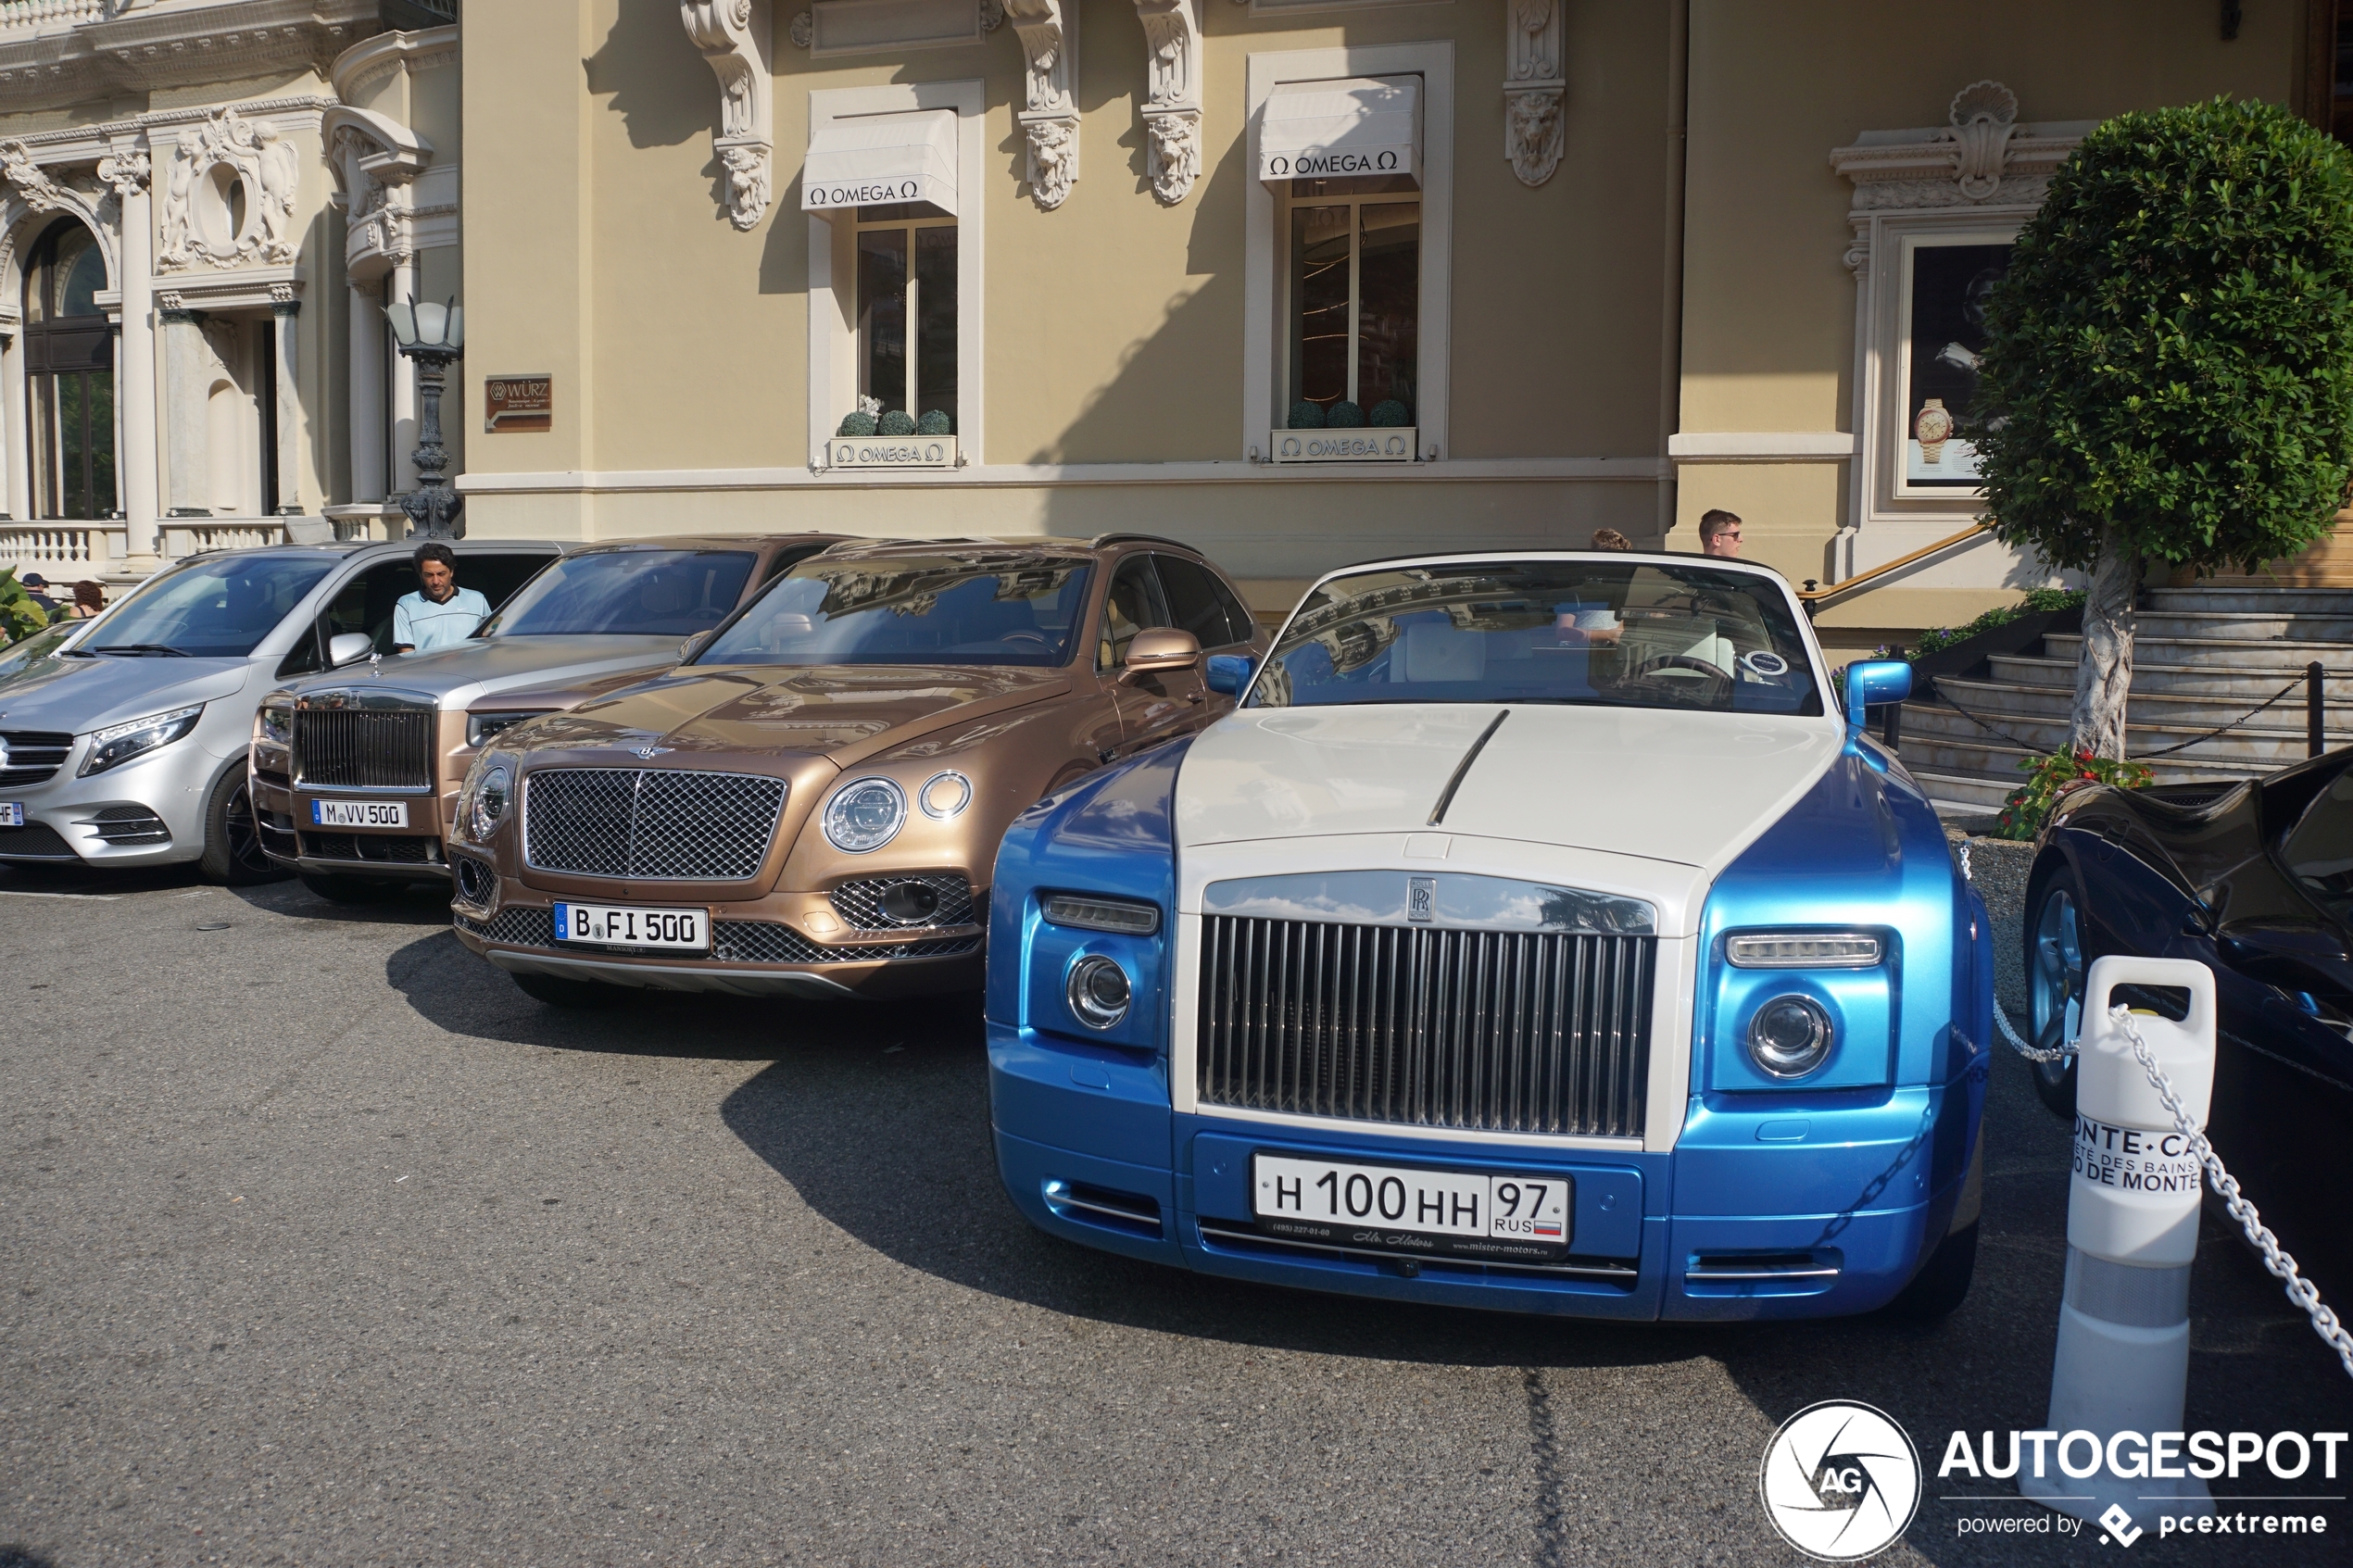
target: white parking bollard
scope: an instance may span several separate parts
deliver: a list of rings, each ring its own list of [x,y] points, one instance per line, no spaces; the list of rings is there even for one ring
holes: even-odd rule
[[[2191,997],[2187,1016],[2180,1022],[2135,1011],[2134,1022],[2190,1116],[2203,1129],[2209,1109],[2215,1056],[2215,983],[2207,966],[2185,960],[2109,956],[2091,965],[2082,1007],[2068,1231],[2069,1249],[2047,1424],[2055,1436],[2041,1477],[2020,1465],[2020,1493],[2061,1512],[2095,1523],[2113,1506],[2129,1515],[2152,1512],[2151,1499],[2171,1514],[2212,1512],[2207,1483],[2191,1475],[2176,1441],[2169,1459],[2152,1466],[2147,1437],[2183,1430],[2189,1342],[2188,1286],[2196,1248],[2203,1171],[2109,1011],[2112,990],[2121,985],[2182,988]],[[2120,1432],[2139,1435],[2138,1443],[2116,1443]]]

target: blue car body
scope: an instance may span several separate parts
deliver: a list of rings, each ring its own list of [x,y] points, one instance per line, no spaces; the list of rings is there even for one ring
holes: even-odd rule
[[[993,881],[987,1006],[994,1140],[1006,1191],[1037,1227],[1087,1246],[1232,1278],[1432,1303],[1626,1320],[1742,1320],[1867,1312],[1897,1297],[1945,1237],[1974,1223],[1973,1174],[1992,1027],[1990,925],[1982,904],[1957,870],[1933,809],[1891,756],[1853,728],[1833,757],[1705,883],[1684,960],[1663,955],[1646,1064],[1653,1112],[1638,1136],[1484,1136],[1458,1126],[1255,1111],[1206,1098],[1180,992],[1200,983],[1202,914],[1187,904],[1178,796],[1239,715],[1089,778],[1018,818],[1002,843]],[[1567,1254],[1535,1263],[1396,1251],[1393,1236],[1340,1232],[1314,1245],[1267,1232],[1252,1213],[1252,1161],[1265,1156],[1566,1180],[1571,1196]],[[1838,1047],[1824,1068],[1797,1082],[1776,1082],[1740,1046],[1741,1031],[1765,999],[1807,996],[1838,1022]],[[1880,934],[1881,961],[1864,969],[1740,968],[1724,959],[1729,934],[1831,928]],[[1067,991],[1074,967],[1097,955],[1115,960],[1129,976],[1135,1004],[1110,1028],[1081,1023]],[[1050,922],[1046,898],[1087,895],[1160,910],[1151,935]]]

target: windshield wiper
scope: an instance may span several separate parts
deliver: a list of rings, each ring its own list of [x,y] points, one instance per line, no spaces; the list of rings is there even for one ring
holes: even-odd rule
[[[192,657],[184,651],[167,645],[152,643],[134,643],[105,646],[90,650],[95,653],[127,653],[142,655],[161,655],[174,657]]]

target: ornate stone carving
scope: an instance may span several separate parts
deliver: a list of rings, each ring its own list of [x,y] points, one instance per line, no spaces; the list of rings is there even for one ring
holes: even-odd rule
[[[1026,107],[1015,115],[1027,139],[1027,180],[1032,198],[1042,210],[1052,210],[1065,201],[1078,174],[1078,108],[1074,90],[1077,68],[1077,8],[1072,0],[1004,0],[1005,10],[1022,44],[1026,61]]]
[[[2020,125],[2017,96],[2001,83],[1988,81],[1965,86],[1950,102],[1946,125],[1835,149],[1831,156],[1832,167],[1855,183],[1853,208],[1857,213],[1988,207],[2032,209],[2047,194],[2049,177],[2075,146],[2086,126]]]
[[[1956,179],[1963,194],[1974,201],[1991,197],[2001,184],[2008,143],[2014,132],[2019,107],[2015,94],[1999,82],[1982,81],[1960,90],[1948,107],[1949,137],[1958,144],[1952,157]]]
[[[1199,176],[1201,164],[1201,36],[1196,0],[1135,0],[1148,44],[1148,94],[1140,111],[1147,133],[1148,171],[1156,197],[1166,206],[1181,202]]]
[[[136,151],[108,155],[96,165],[99,179],[112,187],[119,201],[147,189],[151,175],[151,163],[147,154]]]
[[[1004,0],[980,0],[979,12],[981,31],[985,33],[995,31],[1007,19]]]
[[[804,9],[795,14],[789,25],[788,33],[791,41],[796,46],[805,49],[810,47],[813,39],[813,18],[811,11]]]
[[[764,214],[770,201],[773,133],[768,0],[679,0],[682,23],[717,78],[721,91],[721,122],[713,139],[714,153],[726,175],[729,220],[741,232],[754,228]]]
[[[220,269],[259,258],[271,265],[292,263],[296,250],[292,214],[299,175],[298,156],[273,124],[246,120],[233,106],[216,111],[171,144],[175,149],[158,214],[163,242],[154,263],[159,273],[182,270],[200,260]],[[195,213],[198,185],[216,165],[228,165],[247,193],[247,215],[240,231],[224,238],[209,238],[195,232]]]
[[[69,206],[65,189],[40,169],[23,141],[0,142],[0,175],[15,187],[33,212],[56,211]]]
[[[1502,87],[1505,100],[1505,155],[1518,179],[1532,188],[1551,179],[1565,150],[1562,0],[1505,0],[1508,28],[1507,56],[1508,79]]]

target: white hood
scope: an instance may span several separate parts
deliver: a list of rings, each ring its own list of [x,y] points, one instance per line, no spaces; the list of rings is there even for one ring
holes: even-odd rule
[[[1825,772],[1844,744],[1840,720],[1544,704],[1508,705],[1508,715],[1464,774],[1438,831],[1639,857],[1718,872],[1784,812]],[[1433,809],[1467,752],[1501,710],[1495,705],[1365,705],[1248,709],[1221,719],[1196,740],[1183,763],[1176,793],[1176,834],[1182,847],[1265,839],[1428,833]]]

